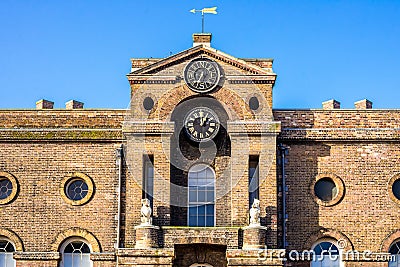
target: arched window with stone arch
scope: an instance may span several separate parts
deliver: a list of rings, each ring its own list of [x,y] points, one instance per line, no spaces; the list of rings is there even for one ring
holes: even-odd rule
[[[90,259],[90,254],[92,250],[90,246],[85,239],[77,237],[72,238],[68,239],[61,245],[60,251],[62,254],[62,258],[60,263],[60,267],[91,267],[94,265]]]
[[[190,267],[214,267],[212,265],[204,263],[202,263],[200,264],[196,263],[189,266]]]
[[[188,200],[189,204],[188,213],[188,226],[210,227],[215,225],[215,173],[213,169],[209,166],[205,164],[196,164],[190,168],[188,175]]]
[[[13,252],[15,251],[15,247],[13,243],[7,238],[3,237],[0,237],[0,266],[5,267],[14,267],[16,266],[16,262],[13,258]]]
[[[392,256],[389,262],[389,267],[400,267],[400,240],[398,240],[392,244],[389,249],[389,252],[391,255]]]
[[[337,243],[333,240],[327,239],[322,239],[324,240],[320,240],[312,247],[312,251],[314,252],[313,258],[310,264],[311,267],[341,267],[344,265],[343,264],[340,258],[340,253],[338,247],[334,244]]]

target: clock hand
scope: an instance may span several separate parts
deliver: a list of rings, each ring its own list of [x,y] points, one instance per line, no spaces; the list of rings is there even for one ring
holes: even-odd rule
[[[205,117],[201,117],[200,122],[200,126],[203,126],[206,119]]]
[[[197,83],[201,83],[200,82],[203,77],[203,73],[202,71],[200,77],[197,82]]]

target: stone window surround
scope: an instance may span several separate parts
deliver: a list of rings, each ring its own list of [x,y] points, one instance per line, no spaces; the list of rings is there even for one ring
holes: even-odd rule
[[[74,206],[78,206],[83,205],[90,201],[94,193],[94,184],[91,178],[87,175],[83,173],[78,172],[74,172],[74,173],[69,174],[63,178],[60,184],[59,190],[62,197],[65,202],[69,204]],[[73,200],[68,197],[66,193],[66,188],[70,182],[71,180],[76,179],[76,178],[84,180],[88,187],[88,191],[85,197],[79,200]]]
[[[249,110],[251,112],[256,114],[261,113],[262,109],[263,111],[264,105],[268,102],[265,99],[265,97],[259,93],[252,93],[247,96],[245,101],[246,101],[247,106],[246,106]],[[258,101],[259,105],[259,107],[255,110],[251,109],[250,106],[250,100],[252,97],[256,97]]]
[[[19,185],[17,179],[11,174],[7,172],[1,171],[0,172],[0,177],[3,177],[7,179],[11,182],[12,186],[12,190],[11,194],[7,197],[5,198],[0,200],[0,205],[3,205],[8,204],[13,201],[17,194],[19,190]]]
[[[390,179],[388,183],[388,190],[389,198],[395,203],[399,205],[400,205],[400,199],[397,198],[394,194],[392,188],[394,183],[398,180],[400,180],[400,173],[393,175]]]
[[[337,204],[343,199],[345,192],[345,187],[344,183],[340,177],[334,174],[330,173],[319,173],[315,178],[310,185],[311,196],[312,196],[314,200],[318,205],[328,207],[333,206]],[[334,182],[337,189],[337,194],[332,200],[328,201],[324,201],[317,197],[314,191],[315,184],[321,179],[323,179],[324,178],[330,178]]]

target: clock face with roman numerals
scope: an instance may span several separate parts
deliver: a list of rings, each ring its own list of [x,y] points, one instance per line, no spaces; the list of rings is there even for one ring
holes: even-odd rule
[[[219,120],[217,116],[214,111],[209,108],[205,107],[199,107],[193,109],[189,111],[185,117],[184,122],[184,127],[188,136],[192,140],[197,142],[201,142],[210,140],[216,136],[219,130],[220,124]]]
[[[185,67],[184,74],[184,79],[189,88],[194,91],[200,93],[206,93],[211,91],[216,88],[219,83],[221,76],[220,70],[218,64],[210,59],[204,58],[199,58],[187,63],[189,64]]]

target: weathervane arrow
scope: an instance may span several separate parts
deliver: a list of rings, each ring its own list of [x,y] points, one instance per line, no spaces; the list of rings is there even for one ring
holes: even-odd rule
[[[217,7],[212,7],[208,8],[204,8],[200,10],[193,9],[189,11],[194,14],[197,12],[201,12],[202,16],[202,33],[204,33],[204,14],[217,14],[217,10],[216,12]]]

